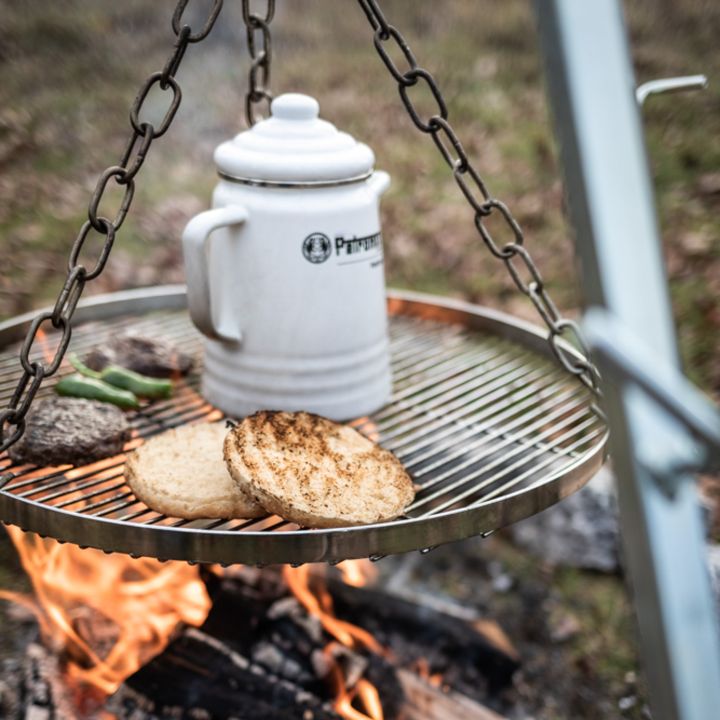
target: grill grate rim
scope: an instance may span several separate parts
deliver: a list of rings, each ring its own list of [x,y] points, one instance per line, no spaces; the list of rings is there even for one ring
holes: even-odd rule
[[[402,315],[391,317],[390,332],[394,384],[392,400],[375,415],[351,422],[354,427],[396,453],[420,487],[417,496],[406,515],[388,524],[397,526],[426,518],[438,518],[455,510],[476,508],[520,490],[528,490],[579,465],[605,441],[605,429],[593,413],[588,392],[564,374],[553,361],[509,338],[479,332],[458,323]],[[316,533],[273,516],[249,520],[180,520],[153,512],[134,496],[123,479],[124,454],[86,466],[46,468],[13,465],[6,454],[0,457],[0,473],[9,475],[1,493],[49,510],[69,513],[81,524],[85,519],[112,520],[131,528],[139,527],[189,531],[209,537],[230,533],[239,538],[245,535],[306,535]],[[185,423],[219,420],[225,417],[199,395],[201,338],[183,310],[154,310],[141,315],[134,314],[85,322],[74,329],[72,349],[81,355],[111,336],[124,331],[159,335],[180,346],[195,359],[195,368],[179,385],[172,399],[158,401],[129,416],[135,437],[129,445]],[[18,376],[17,344],[0,348],[0,407],[9,399]],[[50,394],[55,380],[74,370],[66,363],[40,394]]]

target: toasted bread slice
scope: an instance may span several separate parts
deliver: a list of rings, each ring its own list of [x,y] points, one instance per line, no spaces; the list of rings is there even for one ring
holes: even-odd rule
[[[294,413],[262,411],[246,418],[227,434],[224,445],[224,456],[228,469],[240,488],[269,511],[304,527],[340,527],[384,521],[397,517],[414,497],[413,482],[395,456],[351,428],[305,412]]]
[[[227,430],[223,423],[191,425],[169,430],[152,438],[128,455],[125,468],[125,478],[136,496],[154,510],[169,516],[188,519],[203,518],[252,518],[266,514],[263,508],[242,492],[229,475],[223,459],[223,443]]]

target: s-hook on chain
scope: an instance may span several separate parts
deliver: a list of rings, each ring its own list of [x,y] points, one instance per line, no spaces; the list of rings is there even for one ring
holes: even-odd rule
[[[40,313],[32,322],[21,349],[20,357],[23,373],[7,407],[0,414],[0,452],[4,451],[19,439],[24,432],[26,414],[44,379],[54,374],[60,366],[71,339],[71,323],[74,311],[87,282],[96,279],[103,271],[118,231],[125,219],[134,195],[136,177],[154,140],[165,134],[173,120],[181,101],[181,89],[175,77],[188,46],[204,40],[212,29],[223,6],[223,0],[214,0],[204,25],[197,31],[181,20],[190,0],[179,0],[173,14],[171,24],[176,37],[174,47],[162,70],[152,73],[142,84],[130,110],[131,131],[126,147],[118,164],[110,166],[100,175],[90,200],[87,220],[82,226],[74,242],[70,252],[66,279],[52,310]],[[55,355],[49,363],[30,359],[36,337],[42,324],[48,321],[62,333]],[[141,117],[142,108],[150,92],[156,84],[161,92],[171,91],[172,96],[168,109],[157,127]],[[98,214],[101,201],[111,178],[124,189],[123,199],[113,221]],[[93,230],[105,239],[93,269],[88,269],[80,260],[80,254],[89,235]]]
[[[270,89],[271,66],[272,56],[272,40],[269,26],[273,18],[275,10],[275,0],[266,0],[266,11],[260,14],[251,11],[251,0],[242,0],[242,7],[243,19],[245,24],[248,49],[251,59],[248,82],[248,89],[245,99],[245,113],[248,126],[252,126],[260,119],[256,115],[257,106],[265,102],[268,108],[267,112],[269,116],[269,105],[273,98]]]
[[[383,63],[397,83],[401,99],[412,121],[419,130],[431,136],[438,150],[451,169],[455,181],[475,213],[474,220],[478,232],[493,256],[504,263],[517,288],[531,300],[549,330],[548,341],[555,356],[567,371],[581,380],[598,398],[601,394],[598,383],[599,377],[597,370],[590,360],[587,346],[576,322],[562,317],[547,291],[542,276],[525,245],[525,239],[519,224],[505,204],[491,195],[485,182],[473,165],[448,119],[448,108],[439,86],[431,73],[419,65],[407,41],[396,27],[388,23],[376,0],[358,0],[374,32],[374,46]],[[435,99],[438,111],[425,120],[413,102],[410,89],[423,83]],[[487,219],[492,215],[500,217],[510,234],[511,242],[500,243],[491,234],[487,226]],[[407,64],[403,70],[393,60],[387,48],[394,43]],[[579,356],[566,350],[559,341],[564,338],[573,340],[580,349]],[[602,416],[601,410],[594,406],[595,410]]]

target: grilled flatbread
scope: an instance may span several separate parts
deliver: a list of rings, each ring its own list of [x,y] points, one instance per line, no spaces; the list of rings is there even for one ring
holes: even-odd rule
[[[224,423],[191,425],[169,430],[152,438],[128,455],[125,468],[125,478],[136,496],[154,510],[169,516],[188,519],[203,518],[250,518],[266,515],[265,511],[238,487],[231,478],[223,461],[223,443],[227,430]]]
[[[268,511],[305,527],[340,527],[384,521],[397,517],[414,497],[413,483],[397,458],[389,451],[382,448],[353,429],[312,414],[262,411],[246,418],[227,434],[224,445],[224,455],[227,468],[241,490],[250,495]]]

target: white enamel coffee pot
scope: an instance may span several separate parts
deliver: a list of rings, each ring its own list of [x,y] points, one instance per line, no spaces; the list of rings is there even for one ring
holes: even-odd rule
[[[307,410],[339,421],[368,414],[380,408],[389,398],[391,389],[382,242],[379,217],[379,198],[391,182],[386,172],[373,171],[374,156],[370,148],[318,118],[319,106],[313,98],[299,94],[285,94],[272,101],[270,117],[215,149],[215,160],[221,180],[214,190],[212,208],[190,220],[183,235],[189,310],[194,323],[206,337],[202,393],[208,401],[232,416],[243,416],[258,410]]]

